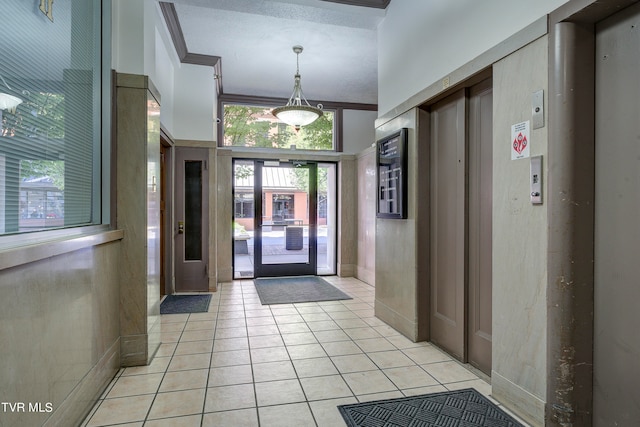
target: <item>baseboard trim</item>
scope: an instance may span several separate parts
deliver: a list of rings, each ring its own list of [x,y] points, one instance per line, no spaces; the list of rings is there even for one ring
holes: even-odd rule
[[[379,318],[415,343],[417,340],[417,326],[416,322],[410,320],[400,314],[376,298],[374,308],[375,316]]]
[[[509,410],[533,426],[544,426],[545,414],[545,402],[541,399],[492,370],[491,382],[492,386],[492,396]]]
[[[120,368],[120,339],[118,338],[105,353],[99,361],[88,372],[84,377],[61,404],[58,408],[54,408],[52,414],[43,425],[46,427],[79,425],[90,411]]]

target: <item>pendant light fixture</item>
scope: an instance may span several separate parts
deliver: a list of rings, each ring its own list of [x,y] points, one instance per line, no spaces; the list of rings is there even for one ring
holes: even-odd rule
[[[296,62],[297,66],[296,73],[294,77],[294,87],[293,92],[286,105],[272,110],[272,114],[281,121],[293,126],[297,132],[303,126],[311,124],[323,114],[320,103],[317,107],[312,107],[303,95],[301,85],[301,77],[299,71],[299,55],[303,50],[302,46],[296,45],[292,48],[296,56]]]

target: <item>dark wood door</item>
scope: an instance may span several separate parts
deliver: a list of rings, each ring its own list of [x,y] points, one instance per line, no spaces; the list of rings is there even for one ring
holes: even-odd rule
[[[430,335],[432,341],[462,361],[466,361],[465,346],[466,341],[465,308],[465,277],[466,251],[465,247],[466,221],[465,173],[466,169],[465,144],[466,103],[465,90],[460,90],[431,107],[431,220],[430,230],[431,240],[431,275],[430,280],[431,288]]]
[[[488,79],[470,89],[469,98],[468,133],[468,300],[468,362],[488,375],[491,373],[492,305],[492,159],[493,155],[492,120],[492,80]]]

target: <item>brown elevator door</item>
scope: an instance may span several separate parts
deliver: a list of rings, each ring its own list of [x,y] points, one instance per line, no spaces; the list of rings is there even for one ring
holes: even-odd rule
[[[468,362],[488,375],[491,373],[492,347],[492,187],[492,159],[493,155],[492,120],[492,80],[488,79],[478,84],[470,89],[468,121],[469,130],[468,139],[468,258]]]
[[[465,91],[461,90],[434,105],[431,110],[431,263],[431,288],[430,335],[432,341],[462,361],[466,361],[465,346],[466,337],[465,312],[465,213],[466,209],[465,186],[465,171],[466,167],[465,148],[466,101]]]

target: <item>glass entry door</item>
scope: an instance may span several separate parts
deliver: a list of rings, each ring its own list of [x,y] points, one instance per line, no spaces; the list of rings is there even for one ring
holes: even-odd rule
[[[304,275],[315,275],[317,259],[317,165],[313,163],[298,162],[286,163],[275,161],[256,161],[254,179],[255,222],[254,245],[254,273],[256,277]]]

